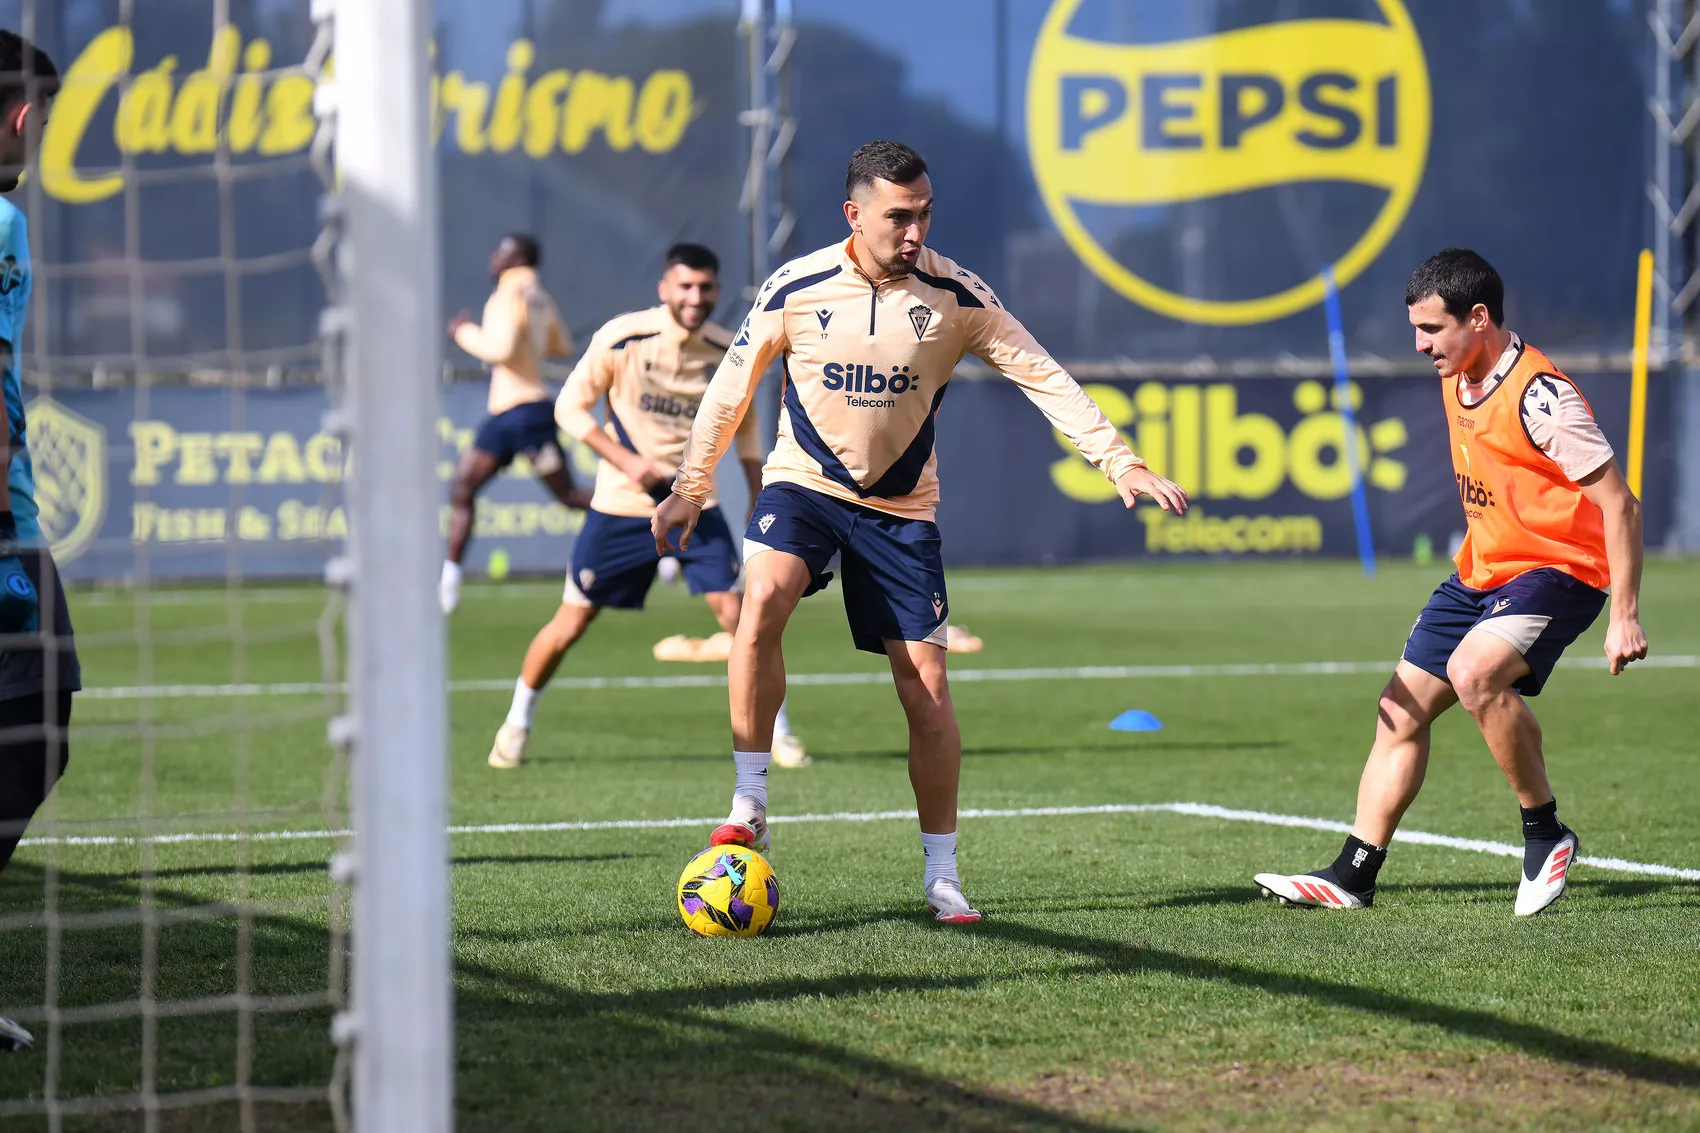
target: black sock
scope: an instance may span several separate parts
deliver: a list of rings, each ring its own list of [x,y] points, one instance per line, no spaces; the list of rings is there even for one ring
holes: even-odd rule
[[[1532,880],[1553,848],[1565,835],[1567,829],[1558,821],[1556,798],[1541,806],[1532,808],[1520,807],[1525,843],[1524,875]]]
[[[1526,842],[1541,842],[1549,844],[1556,842],[1563,836],[1564,828],[1557,818],[1557,809],[1556,798],[1541,806],[1530,808],[1526,807],[1520,808],[1523,833]]]
[[[1341,853],[1327,870],[1337,884],[1354,894],[1361,895],[1373,892],[1379,871],[1386,857],[1387,848],[1374,846],[1352,835],[1348,835]]]

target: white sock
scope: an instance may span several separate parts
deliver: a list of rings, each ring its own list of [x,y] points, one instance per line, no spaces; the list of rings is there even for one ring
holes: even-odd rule
[[[535,701],[541,690],[529,688],[522,677],[516,683],[513,700],[506,720],[507,724],[530,729],[533,724]]]
[[[790,735],[791,731],[786,702],[782,701],[777,714],[774,727],[774,733],[776,737]]]
[[[741,805],[758,811],[764,814],[767,806],[767,777],[771,756],[771,752],[752,752],[734,751],[733,756],[736,769],[736,778],[733,802],[734,813],[738,812]]]
[[[440,584],[446,586],[459,587],[461,583],[462,571],[460,564],[445,559],[442,570]]]
[[[922,832],[920,836],[925,857],[924,889],[929,888],[937,879],[944,878],[959,882],[956,859],[957,834],[953,832],[948,834],[931,834]]]

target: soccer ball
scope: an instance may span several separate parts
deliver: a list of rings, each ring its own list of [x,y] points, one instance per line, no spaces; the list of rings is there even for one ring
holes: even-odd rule
[[[752,849],[735,845],[708,847],[693,858],[683,871],[678,886],[678,909],[687,927],[699,935],[753,937],[765,931],[773,921],[780,903],[776,874],[763,856]]]

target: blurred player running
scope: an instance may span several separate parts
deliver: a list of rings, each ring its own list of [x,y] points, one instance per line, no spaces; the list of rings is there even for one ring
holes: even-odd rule
[[[555,412],[563,429],[602,457],[592,503],[575,545],[561,606],[529,646],[507,720],[501,727],[489,756],[491,766],[508,770],[523,761],[532,726],[535,701],[567,652],[603,608],[641,609],[661,561],[649,525],[658,499],[666,498],[707,383],[731,341],[730,332],[707,321],[718,298],[718,259],[709,248],[683,242],[669,249],[658,289],[660,305],[615,317],[598,331],[561,392]],[[701,594],[724,630],[735,631],[740,618],[739,555],[730,532],[710,493],[698,542],[678,556],[691,594]],[[761,456],[754,418],[736,436],[752,500],[760,489]],[[802,766],[809,759],[790,730],[781,705],[784,766]],[[608,424],[599,427],[589,411],[606,398]]]
[[[1166,509],[1185,510],[1185,494],[1130,453],[1109,421],[976,276],[924,246],[934,203],[925,161],[908,146],[881,140],[858,148],[847,168],[845,213],[851,238],[788,263],[765,283],[702,401],[675,487],[654,518],[655,549],[663,551],[674,528],[687,549],[708,525],[712,470],[746,416],[762,371],[779,359],[786,375],[779,434],[745,538],[746,596],[728,670],[736,781],[730,816],[711,836],[715,844],[768,845],[766,779],[775,713],[786,688],[781,636],[798,600],[828,584],[827,562],[841,552],[843,599],[856,648],[886,655],[910,727],[909,771],[917,802],[925,864],[922,895],[940,922],[965,924],[981,917],[964,896],[956,865],[957,798],[962,744],[946,678],[947,595],[935,509],[939,492],[934,445],[935,416],[957,362],[970,351],[1015,382],[1088,459],[1115,483],[1126,507],[1148,492]]]
[[[544,356],[567,354],[572,347],[551,299],[539,280],[540,249],[534,238],[521,234],[506,235],[492,254],[488,268],[496,284],[483,310],[483,322],[475,325],[464,310],[450,323],[449,334],[461,348],[491,367],[487,413],[455,473],[447,554],[439,585],[439,598],[445,614],[454,613],[460,598],[463,556],[472,532],[477,495],[488,482],[523,452],[541,480],[562,505],[579,510],[589,507],[590,494],[576,487],[559,441],[552,407],[539,368]]]
[[[1480,255],[1450,248],[1431,257],[1410,277],[1405,294],[1418,351],[1430,357],[1441,377],[1456,480],[1468,523],[1455,574],[1438,588],[1416,621],[1391,680],[1380,696],[1376,737],[1361,779],[1354,827],[1335,863],[1308,875],[1257,874],[1264,892],[1297,904],[1356,910],[1372,904],[1377,876],[1398,823],[1424,783],[1433,720],[1457,702],[1471,714],[1520,803],[1525,852],[1514,912],[1523,917],[1546,909],[1563,894],[1580,844],[1577,835],[1560,821],[1544,763],[1541,727],[1523,698],[1539,694],[1564,649],[1591,626],[1610,597],[1611,612],[1604,648],[1612,675],[1648,652],[1637,609],[1643,555],[1640,511],[1583,396],[1546,356],[1503,327],[1503,281]]]
[[[73,693],[81,688],[80,672],[66,600],[39,519],[17,356],[33,282],[26,218],[13,204],[0,198],[0,378],[8,426],[0,450],[7,472],[7,492],[0,496],[0,871],[8,864],[31,819],[66,768]],[[0,31],[0,193],[14,192],[40,141],[59,82],[57,68],[45,54],[11,31]],[[14,1022],[0,1017],[0,1051],[27,1049],[33,1044],[29,1032]]]

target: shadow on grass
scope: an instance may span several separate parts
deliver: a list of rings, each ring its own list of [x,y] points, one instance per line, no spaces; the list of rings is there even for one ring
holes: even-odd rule
[[[786,1021],[789,1006],[916,993],[973,992],[1014,976],[1005,966],[923,975],[870,972],[760,980],[741,978],[737,964],[705,964],[702,976],[687,986],[604,992],[551,982],[525,962],[503,965],[461,960],[457,967],[458,1084],[462,1129],[625,1128],[638,1124],[744,1129],[754,1113],[774,1129],[1021,1129],[1086,1133],[1106,1127],[1038,1105],[967,1087],[924,1069],[925,1051],[907,1048],[902,1061],[870,1055],[863,1044],[812,1040]],[[1044,951],[1058,975],[1161,974],[1398,1020],[1511,1047],[1544,1060],[1613,1071],[1633,1079],[1679,1087],[1700,1087],[1700,1066],[1479,1009],[1241,962],[1195,956],[1136,943],[994,918],[966,931],[973,937]],[[213,1085],[235,1057],[229,1016],[214,1016],[173,1038],[175,1061],[163,1069],[162,1088]],[[291,944],[268,993],[323,987],[324,929],[304,920],[271,918]],[[134,951],[68,952],[61,982],[68,998],[135,984],[139,966]],[[330,1051],[317,1018],[312,1027],[292,1027],[287,1042],[260,1065],[292,1086],[327,1079]],[[82,1046],[77,1077],[98,1090],[130,1090],[140,1062],[138,1037]],[[775,943],[880,922],[924,922],[925,914],[906,905],[865,910],[860,917],[800,919],[775,926]],[[60,873],[80,903],[134,903],[135,883],[126,876]],[[162,953],[162,964],[180,963],[187,952],[200,962],[229,947],[228,926],[184,925],[183,952]],[[1181,894],[1165,903],[1177,906],[1252,899],[1246,891],[1226,888]],[[39,1072],[19,1077],[0,1064],[0,1098],[39,1088]],[[558,930],[540,927],[501,935],[545,947]],[[162,904],[195,904],[203,896],[167,886],[157,892]],[[42,945],[10,933],[13,958],[36,970],[40,960],[18,954]],[[665,931],[661,919],[629,931]],[[1604,882],[1641,888],[1657,882]],[[78,962],[104,971],[76,971]],[[209,970],[206,981],[230,977]]]

